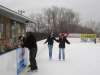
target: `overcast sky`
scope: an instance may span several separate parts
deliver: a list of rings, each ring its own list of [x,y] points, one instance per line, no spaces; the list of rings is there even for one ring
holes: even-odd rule
[[[36,12],[34,13],[38,12],[43,8],[45,8],[53,6],[63,7],[73,9],[74,11],[79,13],[81,18],[81,21],[86,21],[91,19],[96,21],[100,21],[99,17],[100,19],[100,0],[0,0],[0,4],[9,8],[16,11],[19,9],[20,10],[24,10],[26,11],[25,15],[28,15],[32,13],[32,12]]]

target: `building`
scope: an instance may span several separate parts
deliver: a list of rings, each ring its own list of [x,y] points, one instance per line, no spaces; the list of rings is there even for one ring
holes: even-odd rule
[[[32,22],[31,19],[23,15],[19,14],[16,12],[5,7],[1,5],[0,6],[0,47],[3,48],[9,48],[13,46],[11,45],[15,43],[18,36],[24,33],[25,33],[26,29],[25,31],[26,28],[26,25],[29,25],[27,24]]]

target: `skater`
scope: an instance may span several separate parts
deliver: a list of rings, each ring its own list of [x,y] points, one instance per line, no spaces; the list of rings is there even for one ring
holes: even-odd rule
[[[59,44],[59,60],[61,60],[61,56],[62,54],[62,59],[65,60],[65,41],[68,45],[69,44],[71,43],[67,40],[65,35],[63,34],[65,33],[61,33],[59,36],[59,37],[58,41],[56,38],[56,40]]]
[[[29,56],[30,66],[30,70],[27,72],[31,72],[38,69],[36,60],[37,48],[36,39],[33,34],[32,32],[28,32],[27,31],[26,36],[23,42],[24,42],[23,47],[27,47],[29,50]]]
[[[47,43],[48,43],[49,54],[49,58],[51,61],[52,57],[52,51],[53,45],[55,38],[53,33],[50,33],[46,41],[44,42]]]

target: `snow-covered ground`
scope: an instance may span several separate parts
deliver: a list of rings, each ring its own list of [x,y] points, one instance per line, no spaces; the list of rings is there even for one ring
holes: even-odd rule
[[[59,53],[58,43],[54,42],[53,53],[53,59],[51,60],[48,59],[48,49],[47,44],[44,44],[45,39],[39,42],[38,43],[38,49],[37,60],[38,68],[39,68],[38,72],[35,72],[30,74],[26,73],[22,75],[100,75],[100,70],[99,72],[100,68],[100,43],[95,44],[93,43],[80,43],[80,40],[78,39],[67,39],[72,43],[69,45],[66,44],[66,48],[65,50],[66,56],[66,60],[64,61],[59,61],[58,58],[58,51]],[[0,75],[14,75],[14,71],[16,71],[16,65],[15,67],[16,61],[16,51],[13,51],[9,53],[4,55],[0,56]],[[5,70],[3,69],[6,68]]]

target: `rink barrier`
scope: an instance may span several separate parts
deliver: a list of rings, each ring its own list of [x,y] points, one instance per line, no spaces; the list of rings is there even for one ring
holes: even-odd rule
[[[25,49],[23,48],[17,48],[16,51],[16,56],[17,68],[17,75],[21,75],[19,74],[23,71],[27,64],[27,60],[25,52]]]
[[[79,37],[84,38],[96,38],[96,34],[81,34],[81,36]]]
[[[81,41],[82,42],[92,42],[96,43],[96,36],[98,35],[94,34],[82,34],[80,35]]]

